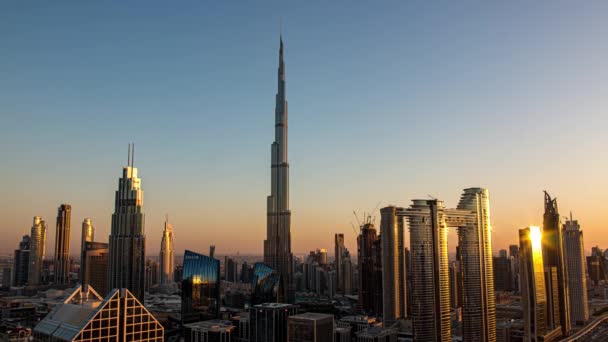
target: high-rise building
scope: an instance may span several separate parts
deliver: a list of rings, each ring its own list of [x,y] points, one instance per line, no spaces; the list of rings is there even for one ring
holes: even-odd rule
[[[563,228],[563,235],[564,255],[569,292],[570,310],[570,318],[573,325],[583,325],[589,318],[586,271],[583,238],[583,233],[577,220],[573,220],[570,214],[570,220],[566,221]]]
[[[342,256],[345,250],[344,238],[344,234],[335,234],[334,255],[334,269],[336,270],[338,282],[338,291],[344,291],[344,280],[342,274]]]
[[[28,281],[28,269],[30,258],[30,236],[25,234],[19,244],[19,248],[14,251],[12,285],[17,287],[24,286]]]
[[[291,304],[279,303],[265,303],[252,306],[249,310],[249,314],[250,342],[283,342],[288,341],[288,317],[298,313],[297,306]]]
[[[520,280],[519,264],[520,266],[519,257],[519,245],[509,245],[509,256],[511,263],[511,288],[513,291],[520,292],[521,290],[520,283],[519,278]]]
[[[175,266],[174,261],[174,238],[172,225],[168,223],[168,218],[165,222],[161,243],[159,259],[160,263],[160,284],[166,284],[173,283],[173,274]]]
[[[92,241],[85,243],[85,262],[86,268],[82,284],[84,286],[89,285],[97,290],[98,293],[104,296],[109,292],[107,274],[108,276],[109,252],[109,243],[96,242]]]
[[[292,342],[332,342],[334,333],[334,316],[330,314],[314,313],[310,312],[291,316],[288,317],[288,337],[287,341]]]
[[[545,285],[545,278],[543,262],[542,239],[541,228],[532,226],[533,227],[519,229],[521,284],[522,297],[524,308],[524,329],[525,341],[542,341],[549,331],[547,321],[547,299]]]
[[[55,275],[54,279],[56,284],[69,284],[70,259],[69,255],[70,247],[71,213],[71,206],[68,204],[61,204],[58,210],[56,225],[55,245],[54,264],[54,269]]]
[[[250,283],[252,279],[252,269],[249,264],[246,261],[242,263],[241,268],[240,277],[240,281],[243,283]]]
[[[403,216],[398,216],[398,212],[404,209],[391,206],[380,209],[381,215],[382,266],[383,270],[383,318],[385,322],[390,323],[398,319],[407,317],[406,302],[406,282],[404,248],[404,231]]]
[[[462,305],[462,279],[459,262],[457,261],[451,261],[449,267],[450,289],[450,306],[454,309],[460,308]]]
[[[283,284],[284,297],[289,302],[293,302],[295,289],[293,285],[293,270],[291,246],[291,215],[289,199],[289,185],[288,140],[288,107],[286,99],[285,67],[284,58],[283,41],[281,36],[280,43],[278,77],[278,91],[276,95],[275,122],[275,139],[271,147],[271,193],[267,199],[267,236],[264,242],[264,263],[281,273]]]
[[[159,263],[154,259],[149,258],[146,260],[145,275],[145,292],[149,292],[151,288],[159,284],[160,278],[160,270]]]
[[[495,291],[505,291],[503,292],[511,291],[511,285],[512,283],[511,278],[512,274],[511,269],[511,260],[507,257],[498,256],[493,258],[494,278],[494,287]]]
[[[343,294],[347,295],[351,295],[353,292],[353,272],[352,263],[349,251],[345,249],[342,258],[341,263],[341,267],[342,286],[342,290]],[[338,280],[338,285],[340,282]]]
[[[274,303],[281,302],[283,293],[282,289],[283,283],[281,278],[282,274],[268,266],[262,263],[256,263],[254,267],[252,283],[252,297],[251,301],[252,305],[267,303]]]
[[[108,341],[125,342],[129,341],[158,342],[164,341],[164,328],[134,295],[127,289],[114,289],[104,298],[100,295],[90,286],[82,287],[78,286],[67,297],[64,302],[55,306],[50,312],[34,329],[34,341]]]
[[[144,299],[145,277],[145,242],[143,200],[144,193],[141,187],[141,180],[137,175],[137,170],[134,166],[134,150],[129,145],[129,152],[128,165],[122,169],[122,176],[119,180],[118,189],[115,194],[115,209],[112,216],[111,233],[109,240],[109,270],[108,274],[109,288],[126,288],[140,300]]]
[[[548,316],[548,324],[551,330],[561,325],[562,336],[566,336],[570,335],[571,325],[569,304],[567,275],[565,271],[563,248],[562,227],[558,210],[556,199],[552,199],[545,190],[545,210],[543,218],[542,243],[543,258],[546,276]]]
[[[46,230],[47,232],[46,223],[38,216],[34,216],[30,237],[30,248],[28,274],[28,285],[40,285],[42,282],[42,267],[45,256],[46,248]]]
[[[90,218],[85,218],[82,224],[81,243],[81,247],[80,270],[80,280],[83,286],[85,284],[86,266],[86,242],[94,242],[94,228]]]
[[[407,218],[410,232],[412,295],[413,302],[411,306],[414,341],[450,341],[451,335],[448,256],[447,239],[447,228],[444,216],[443,202],[436,200],[413,200],[413,204],[408,208],[404,210],[404,214]]]
[[[459,263],[461,268],[462,286],[462,325],[463,341],[473,341],[492,342],[496,341],[496,326],[493,260],[492,251],[489,194],[488,190],[483,188],[467,188],[462,194],[456,210],[448,210],[449,226],[458,226]]]
[[[224,279],[227,281],[232,282],[236,282],[238,277],[238,266],[237,262],[233,259],[229,257],[225,256],[224,269]]]
[[[377,239],[373,241],[372,253],[373,257],[373,266],[374,264],[373,273],[373,291],[372,295],[373,311],[378,315],[383,314],[383,276],[382,253],[382,234],[378,234]]]
[[[218,318],[220,306],[220,265],[219,260],[187,250],[184,255],[183,264],[182,297],[182,323],[189,323]]]

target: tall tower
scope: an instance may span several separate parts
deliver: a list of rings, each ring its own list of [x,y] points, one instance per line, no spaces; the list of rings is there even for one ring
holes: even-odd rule
[[[71,206],[68,204],[61,204],[58,209],[56,225],[55,248],[54,262],[55,282],[57,284],[69,284],[70,258],[69,259],[70,243],[71,217]]]
[[[372,223],[365,223],[361,228],[359,236],[357,238],[357,259],[359,274],[358,280],[359,282],[358,308],[367,314],[379,315],[381,312],[376,312],[375,308],[379,303],[374,301],[375,274],[374,261],[374,242],[378,240],[376,232]]]
[[[18,287],[23,286],[27,283],[28,279],[28,271],[30,252],[30,235],[24,235],[21,242],[19,244],[19,249],[14,251],[14,265],[13,270],[12,285]]]
[[[344,279],[342,269],[342,264],[343,254],[345,250],[344,239],[344,234],[335,234],[335,251],[334,268],[336,271],[338,282],[338,288],[340,291],[344,291]]]
[[[383,293],[383,319],[388,325],[398,319],[407,317],[406,284],[404,247],[404,231],[403,216],[398,216],[398,212],[402,212],[404,208],[399,208],[392,206],[381,208],[381,232],[382,254],[383,279],[382,283]]]
[[[84,286],[86,277],[87,260],[86,255],[87,249],[86,242],[94,242],[94,228],[90,218],[85,218],[82,224],[81,243],[81,249],[80,272],[80,280],[82,285]]]
[[[141,179],[137,177],[137,169],[133,165],[134,146],[129,145],[129,152],[128,165],[122,169],[122,176],[119,180],[118,189],[115,194],[115,210],[112,216],[111,233],[109,240],[109,255],[108,286],[109,291],[116,288],[128,288],[140,301],[144,299],[145,276],[145,239],[144,230],[143,191],[141,187]]]
[[[458,205],[456,209],[469,211],[474,214],[465,224],[459,225],[458,230],[460,272],[462,279],[462,317],[463,323],[462,327],[463,341],[473,341],[496,342],[496,326],[493,261],[491,241],[491,231],[489,197],[488,189],[476,188],[470,188],[464,190]]]
[[[572,324],[578,325],[582,325],[589,319],[589,315],[587,291],[587,283],[583,238],[583,233],[577,220],[573,220],[570,214],[570,220],[565,221],[563,232],[564,256],[569,289],[570,311],[570,317]]]
[[[563,249],[562,230],[556,199],[552,199],[545,190],[545,210],[543,218],[542,243],[543,257],[546,277],[548,313],[548,324],[551,330],[561,325],[562,336],[569,336],[571,327],[569,303],[567,274],[565,272]]]
[[[29,257],[28,280],[29,285],[41,285],[42,265],[45,257],[46,245],[46,223],[38,216],[33,217],[33,223],[30,236],[30,253]]]
[[[162,239],[161,238],[160,257],[160,284],[166,284],[173,283],[174,265],[174,238],[172,225],[168,223],[168,218],[165,222]]]
[[[451,340],[449,270],[447,240],[447,226],[445,220],[443,202],[438,200],[413,200],[413,204],[404,211],[408,220],[410,233],[410,241],[412,296],[413,302],[411,306],[414,338],[415,342],[429,341],[442,342]]]
[[[267,237],[264,243],[264,262],[271,267],[281,273],[284,292],[282,297],[292,303],[295,290],[293,283],[293,272],[290,229],[291,223],[291,215],[289,203],[289,171],[287,138],[288,134],[288,105],[286,99],[286,92],[284,54],[282,35],[280,41],[278,77],[278,91],[276,95],[275,120],[275,140],[271,146],[271,193],[267,198]]]
[[[545,285],[545,279],[543,267],[543,255],[541,241],[541,232],[539,227],[531,227],[519,230],[520,258],[521,284],[521,289],[524,308],[524,341],[542,341],[544,337],[548,332],[547,319],[547,299]]]

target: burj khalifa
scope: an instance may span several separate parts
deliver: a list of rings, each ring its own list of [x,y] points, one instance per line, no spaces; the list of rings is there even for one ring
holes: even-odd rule
[[[295,290],[293,283],[293,268],[291,246],[291,215],[289,203],[289,170],[287,141],[288,133],[288,109],[285,90],[286,89],[283,41],[281,36],[280,43],[278,77],[278,91],[276,95],[275,118],[275,140],[271,146],[271,193],[267,198],[267,236],[264,242],[264,262],[271,267],[280,272],[282,279],[280,293],[280,301],[293,302]]]

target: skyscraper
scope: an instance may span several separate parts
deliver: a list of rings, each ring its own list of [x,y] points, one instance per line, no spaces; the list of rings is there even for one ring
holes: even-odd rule
[[[220,306],[220,267],[219,260],[187,250],[184,253],[182,289],[182,323],[187,323],[218,318]]]
[[[542,243],[543,258],[546,276],[548,315],[548,324],[551,329],[561,325],[562,334],[567,337],[570,333],[571,325],[569,304],[567,275],[565,271],[563,251],[562,226],[560,220],[556,199],[552,199],[545,190],[545,210],[543,218]]]
[[[413,325],[414,342],[441,341],[451,341],[449,279],[447,237],[447,228],[444,216],[443,202],[436,200],[413,200],[413,203],[404,213],[408,220],[410,233],[412,294],[413,302],[411,306]]]
[[[543,257],[540,227],[532,227],[519,229],[521,283],[522,298],[524,306],[524,327],[525,341],[541,341],[548,332],[547,319],[547,300],[545,286],[545,278],[543,266]]]
[[[85,243],[85,263],[86,267],[82,283],[83,287],[89,285],[96,289],[103,297],[112,289],[108,289],[108,281],[109,247],[108,243],[90,241]]]
[[[563,232],[564,257],[568,282],[570,306],[570,317],[572,324],[579,325],[583,325],[589,318],[587,287],[584,249],[583,238],[583,233],[577,220],[573,220],[570,214],[570,220],[565,222]]]
[[[517,292],[521,291],[520,283],[519,278],[520,280],[520,274],[519,269],[520,265],[519,258],[519,245],[509,245],[509,255],[511,263],[511,279],[512,283],[511,286],[512,290],[517,291]]]
[[[137,170],[134,166],[134,147],[129,146],[129,152],[128,165],[122,169],[122,176],[119,180],[118,189],[115,194],[115,210],[112,216],[111,233],[109,240],[109,261],[108,284],[109,289],[120,288],[126,288],[141,301],[144,297],[145,277],[145,245],[143,199],[143,191],[141,187],[141,179],[137,177]]]
[[[58,209],[56,225],[55,245],[54,264],[54,269],[55,275],[54,279],[56,284],[69,284],[70,259],[69,255],[70,247],[71,213],[71,206],[68,204],[61,204]]]
[[[40,285],[42,277],[42,265],[45,257],[46,245],[46,223],[38,216],[34,216],[30,237],[30,249],[28,273],[28,285]]]
[[[25,234],[19,244],[19,248],[14,251],[14,258],[12,284],[14,286],[24,286],[28,281],[28,269],[30,257],[30,236]]]
[[[251,301],[252,305],[267,303],[282,302],[281,296],[285,293],[282,288],[283,284],[282,279],[282,274],[281,274],[267,265],[260,263],[256,263],[254,267],[252,283],[252,294]]]
[[[464,341],[475,341],[492,342],[496,341],[496,326],[493,260],[492,252],[489,195],[488,189],[478,188],[469,188],[464,190],[457,207],[458,212],[449,210],[450,221],[449,226],[458,226],[459,260],[461,271],[463,296],[462,307],[462,316],[463,322],[462,329]],[[463,211],[467,211],[474,215],[469,215]]]
[[[289,202],[289,170],[287,137],[288,139],[288,107],[286,99],[286,92],[284,54],[282,35],[280,41],[278,77],[278,91],[276,95],[275,120],[275,140],[271,146],[271,194],[267,199],[267,237],[264,243],[264,262],[281,273],[284,284],[283,288],[285,292],[283,297],[292,303],[294,294],[291,243],[291,214]]]
[[[403,216],[398,216],[397,212],[404,209],[392,206],[381,208],[381,230],[382,252],[383,282],[383,320],[388,323],[393,322],[398,319],[407,317],[406,302],[406,278],[405,271],[404,240],[404,233]]]
[[[344,291],[344,280],[342,274],[342,256],[345,250],[344,239],[344,234],[335,234],[335,242],[334,251],[335,249],[334,269],[336,270],[338,282],[338,291]]]
[[[160,254],[159,258],[160,260],[160,284],[166,284],[173,283],[173,274],[175,266],[174,263],[174,238],[172,225],[168,223],[168,218],[165,222],[163,233],[161,241]]]
[[[85,218],[82,224],[81,245],[80,273],[80,280],[83,286],[85,285],[86,269],[87,265],[86,258],[86,242],[94,242],[94,228],[90,218]]]

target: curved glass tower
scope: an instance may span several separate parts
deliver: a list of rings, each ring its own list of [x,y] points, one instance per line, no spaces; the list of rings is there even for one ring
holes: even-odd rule
[[[252,305],[256,305],[266,303],[277,303],[282,301],[281,295],[283,294],[281,274],[267,265],[260,263],[255,263],[254,268],[252,287],[252,299],[251,301]]]
[[[182,323],[188,323],[217,318],[219,316],[220,302],[220,265],[219,260],[187,250],[184,255],[183,264],[182,297]]]

